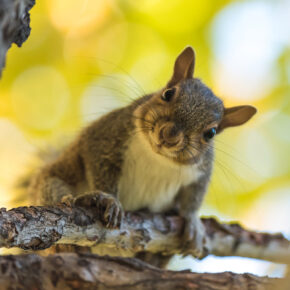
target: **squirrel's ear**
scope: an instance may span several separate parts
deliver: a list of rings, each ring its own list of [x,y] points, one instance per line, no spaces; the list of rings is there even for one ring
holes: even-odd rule
[[[171,87],[175,85],[182,80],[188,79],[193,77],[194,68],[195,64],[195,53],[192,47],[191,46],[187,46],[180,54],[177,58],[175,62],[173,75],[170,81],[168,82],[167,87]]]
[[[254,107],[249,105],[246,105],[242,106],[238,106],[224,109],[224,115],[221,122],[218,127],[218,132],[220,132],[226,128],[231,127],[242,125],[252,118],[252,117],[257,111],[258,110]]]

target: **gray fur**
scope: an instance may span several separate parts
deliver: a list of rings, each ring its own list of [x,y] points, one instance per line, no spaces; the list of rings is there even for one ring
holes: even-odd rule
[[[192,48],[188,47],[177,57],[173,76],[165,88],[155,93],[141,97],[128,106],[111,112],[89,125],[69,147],[54,161],[44,166],[33,180],[30,186],[30,192],[33,201],[39,204],[54,204],[58,202],[71,202],[85,206],[96,206],[100,202],[104,211],[101,220],[109,227],[115,227],[119,225],[122,217],[122,206],[118,199],[118,186],[124,164],[124,157],[128,158],[127,150],[131,141],[138,137],[152,156],[152,166],[158,162],[166,162],[160,168],[166,169],[167,164],[173,168],[180,168],[180,174],[186,174],[178,189],[176,178],[168,177],[168,181],[163,179],[164,187],[171,190],[171,198],[175,196],[175,201],[172,206],[186,219],[184,234],[183,254],[201,255],[205,244],[202,225],[197,217],[197,212],[206,193],[211,174],[213,161],[213,140],[204,141],[203,134],[211,127],[218,129],[222,123],[222,130],[226,127],[239,125],[247,121],[256,111],[251,106],[243,106],[228,110],[228,116],[221,100],[215,96],[211,90],[198,79],[192,77],[194,67],[195,57]],[[174,96],[168,101],[162,100],[163,92],[174,86]],[[197,177],[188,185],[188,170],[193,170]],[[130,198],[144,198],[144,187],[142,195],[130,195]],[[174,186],[170,186],[171,178],[175,182]],[[137,161],[135,156],[133,160],[125,159],[129,162]],[[150,185],[150,179],[144,186]],[[157,199],[161,202],[162,198]]]

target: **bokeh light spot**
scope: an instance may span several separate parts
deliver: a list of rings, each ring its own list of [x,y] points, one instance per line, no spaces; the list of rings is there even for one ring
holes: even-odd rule
[[[98,33],[95,37],[83,39],[83,41],[75,42],[74,38],[69,36],[65,38],[64,47],[64,57],[67,61],[70,64],[75,61],[79,64],[88,62],[90,65],[105,72],[109,71],[110,72],[114,71],[123,58],[126,52],[127,43],[128,35],[128,24],[124,22],[120,22],[110,26]]]
[[[212,73],[218,93],[229,98],[240,99],[254,100],[262,98],[266,96],[276,83],[276,71],[275,62],[283,49],[287,43],[289,29],[279,20],[287,12],[280,9],[286,4],[282,1],[243,1],[229,5],[217,15],[212,24],[212,28],[211,41],[215,57],[215,61],[212,65],[213,68]]]
[[[95,120],[103,115],[108,112],[127,104],[134,99],[136,99],[140,92],[140,88],[129,75],[114,74],[98,78],[89,85],[85,91],[82,98],[81,107],[83,121],[86,123]]]
[[[0,201],[1,207],[8,205],[8,203],[13,196],[12,192],[13,192],[12,185],[17,182],[17,178],[23,173],[25,167],[29,162],[31,155],[35,153],[35,148],[27,141],[20,130],[10,121],[4,118],[0,118],[0,161],[0,185],[1,183],[0,192]]]
[[[186,1],[174,0],[169,1],[163,0],[157,0],[159,1],[151,0],[142,0],[138,1],[130,0],[129,3],[137,10],[144,15],[150,19],[150,23],[159,28],[166,31],[170,31],[170,33],[182,33],[189,32],[199,27],[206,21],[208,16],[210,15],[210,11],[214,8],[212,1],[208,0],[199,1],[185,0]]]
[[[263,178],[267,178],[273,176],[275,176],[276,172],[275,167],[276,169],[277,162],[275,154],[275,150],[269,139],[265,136],[263,134],[260,130],[252,128],[246,128],[240,133],[234,144],[238,148],[241,155],[239,158],[245,162],[251,168],[256,172]],[[258,181],[255,176],[247,175],[246,178],[248,180]],[[239,171],[240,165],[236,169],[237,173]]]
[[[103,23],[106,19],[110,10],[109,1],[105,0],[50,0],[48,6],[52,23],[56,28],[64,32],[70,32],[70,34],[75,35],[91,32],[95,27]]]
[[[289,212],[290,196],[290,183],[289,186],[280,187],[269,190],[262,195],[259,199],[254,202],[251,206],[245,213],[242,219],[245,225],[254,229],[258,229],[261,231],[267,231],[276,233],[281,232],[290,238]]]
[[[31,68],[23,72],[14,82],[11,89],[12,106],[16,117],[21,124],[28,127],[29,129],[42,130],[48,130],[54,127],[61,119],[65,113],[68,105],[69,97],[69,90],[66,81],[61,73],[53,67],[42,67],[40,66]]]

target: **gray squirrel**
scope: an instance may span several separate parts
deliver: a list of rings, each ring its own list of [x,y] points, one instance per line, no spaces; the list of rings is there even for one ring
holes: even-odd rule
[[[195,54],[192,47],[186,47],[176,59],[173,74],[166,86],[158,91],[141,97],[125,107],[112,111],[89,125],[60,155],[57,159],[44,166],[34,177],[29,188],[31,198],[34,203],[40,205],[51,205],[61,202],[87,207],[95,207],[101,211],[100,220],[108,228],[120,227],[124,211],[135,211],[143,209],[159,213],[174,210],[185,219],[182,250],[183,255],[192,254],[197,257],[202,255],[205,239],[203,226],[197,214],[207,189],[212,171],[215,135],[227,128],[244,124],[256,113],[256,108],[248,105],[225,108],[222,101],[205,85],[198,79],[193,77],[195,62]]]

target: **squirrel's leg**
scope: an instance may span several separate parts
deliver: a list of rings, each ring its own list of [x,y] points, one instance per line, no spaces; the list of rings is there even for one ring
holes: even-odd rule
[[[85,207],[95,207],[99,215],[100,221],[108,228],[113,228],[120,227],[121,222],[123,217],[123,210],[121,204],[116,195],[116,192],[112,192],[112,188],[116,188],[115,184],[118,180],[118,176],[119,171],[115,167],[111,169],[112,165],[103,163],[102,165],[105,169],[100,170],[99,163],[85,155],[84,161],[86,165],[85,178],[88,184],[89,192],[84,193],[77,196],[73,201],[74,205]]]
[[[180,215],[185,218],[185,225],[184,229],[183,238],[182,252],[184,256],[191,254],[196,257],[202,257],[206,250],[206,237],[204,227],[200,219],[197,214],[197,212],[201,204],[207,188],[208,181],[206,177],[205,178],[182,189],[179,193],[177,197],[177,202],[178,210]]]
[[[63,180],[57,177],[51,176],[44,173],[40,173],[31,184],[29,188],[29,191],[32,202],[38,205],[53,205],[69,198],[72,198],[74,190],[73,187],[68,184]]]
[[[33,203],[37,202],[38,205],[53,205],[57,203],[61,202],[66,199],[71,198],[76,194],[76,187],[78,183],[84,180],[84,176],[83,163],[77,149],[76,144],[73,144],[56,160],[52,163],[48,164],[37,174],[33,178],[29,187],[29,193]]]
[[[29,189],[31,198],[33,202],[39,205],[53,205],[57,203],[64,202],[70,204],[73,199],[73,196],[75,192],[75,188],[64,181],[60,178],[53,176],[51,176],[48,172],[44,170],[35,177],[31,184]],[[91,249],[88,247],[83,247],[75,245],[70,245],[58,244],[52,246],[49,248],[41,251],[41,254],[51,254],[63,252],[89,253],[91,253]]]

